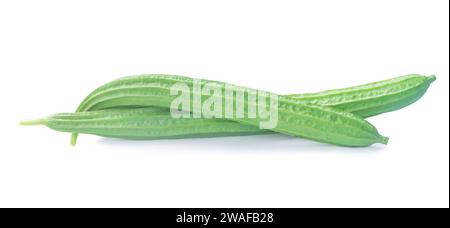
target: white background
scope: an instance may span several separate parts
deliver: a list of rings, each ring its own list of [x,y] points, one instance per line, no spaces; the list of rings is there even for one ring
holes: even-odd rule
[[[1,84],[0,207],[449,207],[449,2],[444,0],[312,1],[90,1],[19,1],[0,2],[0,80]],[[81,135],[77,147],[69,146],[69,134],[52,131],[44,127],[18,127],[19,120],[45,116],[51,113],[73,111],[84,96],[99,85],[122,76],[143,73],[170,73],[224,81],[283,94],[316,91],[360,84],[411,73],[436,74],[437,80],[421,100],[406,108],[369,119],[381,133],[390,137],[390,144],[354,149],[326,145],[281,135],[177,140],[143,141],[136,142]]]

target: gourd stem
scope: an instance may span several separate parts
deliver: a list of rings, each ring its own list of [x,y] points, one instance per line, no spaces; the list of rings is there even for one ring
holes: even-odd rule
[[[20,122],[19,125],[46,125],[47,123],[47,119],[45,118],[41,118],[39,119],[29,120],[25,120]]]

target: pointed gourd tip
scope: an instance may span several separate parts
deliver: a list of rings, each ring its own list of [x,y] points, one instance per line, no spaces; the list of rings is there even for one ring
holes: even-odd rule
[[[437,79],[435,75],[434,74],[432,75],[427,77],[427,78],[430,83],[435,81]]]
[[[389,137],[382,136],[380,142],[381,143],[385,145],[387,145],[389,141]]]

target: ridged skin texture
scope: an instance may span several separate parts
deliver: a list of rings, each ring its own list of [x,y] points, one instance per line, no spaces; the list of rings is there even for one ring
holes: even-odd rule
[[[132,139],[149,139],[172,138],[203,137],[263,134],[274,133],[268,130],[262,130],[256,127],[225,120],[213,119],[180,119],[176,120],[171,117],[168,108],[132,106],[125,106],[106,110],[89,112],[67,113],[57,114],[45,119],[33,121],[29,124],[44,124],[53,129],[58,131],[93,134],[109,137]],[[325,91],[317,93],[287,95],[303,102],[333,107],[339,106],[343,111],[349,111],[358,112],[363,118],[402,108],[417,100],[424,94],[431,83],[435,80],[434,76],[427,77],[419,75],[408,75],[383,81],[342,89]],[[350,92],[354,94],[346,99],[336,98]],[[403,84],[395,87],[400,89],[392,89],[392,84]],[[115,125],[105,125],[105,121],[109,123],[114,120]],[[155,122],[159,124],[148,124]],[[130,116],[134,119],[129,120]]]
[[[429,77],[415,74],[411,74],[382,81],[342,89],[332,90],[316,93],[307,94],[289,95],[292,97],[307,103],[322,106],[327,106],[353,113],[364,118],[377,115],[383,113],[397,110],[412,104],[423,96],[432,82],[437,78],[433,75]]]
[[[63,113],[50,116],[46,120],[46,125],[50,128],[58,131],[80,133],[92,134],[109,137],[132,139],[163,139],[176,138],[199,137],[210,137],[223,136],[244,135],[267,134],[274,132],[267,130],[262,130],[256,127],[227,120],[199,118],[200,119],[175,119],[169,114],[169,110],[155,107],[139,108],[118,110],[114,109],[110,110],[104,110],[80,113]]]
[[[321,142],[344,146],[368,146],[374,143],[387,143],[387,138],[380,135],[372,125],[364,120],[350,113],[322,106],[306,104],[303,102],[287,96],[278,96],[278,125],[270,130],[290,135],[302,137]],[[170,95],[170,87],[178,82],[182,82],[192,88],[193,79],[187,77],[167,75],[142,75],[122,78],[111,82],[99,88],[89,95],[80,105],[76,112],[83,112],[99,110],[123,106],[155,106],[168,108],[174,97]],[[259,126],[261,119],[257,118],[234,118],[230,120],[253,126]],[[225,84],[221,82],[202,80],[202,83],[212,82],[223,90]],[[242,87],[235,87],[247,91],[256,91],[251,89]],[[76,133],[72,141],[74,144],[76,139]],[[202,100],[208,98],[208,96],[202,96]],[[245,103],[246,107],[250,104]]]

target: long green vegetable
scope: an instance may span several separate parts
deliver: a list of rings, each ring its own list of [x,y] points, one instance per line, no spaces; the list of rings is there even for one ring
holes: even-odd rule
[[[262,130],[257,127],[238,123],[233,121],[217,119],[198,118],[186,119],[185,118],[175,119],[171,116],[168,109],[155,107],[145,107],[143,108],[102,110],[89,112],[65,113],[55,114],[43,119],[22,122],[23,125],[45,125],[54,130],[65,132],[93,134],[106,137],[111,137],[129,139],[168,139],[175,138],[206,137],[265,134],[275,133],[269,130]]]
[[[425,93],[432,82],[436,80],[435,75],[426,76],[415,74],[411,74],[403,76],[397,77],[390,79],[351,87],[340,89],[330,90],[314,93],[292,94],[287,96],[295,99],[305,104],[316,105],[330,107],[355,114],[361,117],[365,118],[392,111],[398,110],[411,104],[420,99]],[[132,108],[143,107],[149,107],[145,105],[136,105]]]
[[[213,119],[173,119],[170,115],[168,109],[152,107],[145,108],[117,108],[110,110],[87,112],[56,114],[44,119],[22,123],[25,124],[43,124],[55,130],[68,132],[94,134],[109,137],[132,139],[184,138],[189,137],[207,137],[237,135],[246,135],[274,133],[268,130],[262,130],[256,127],[237,123],[232,121]],[[303,102],[323,105],[342,109],[343,111],[356,112],[366,118],[380,113],[399,109],[417,100],[423,95],[430,84],[435,80],[435,76],[428,77],[417,75],[408,75],[388,80],[342,89],[309,94],[287,95]]]

